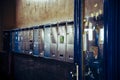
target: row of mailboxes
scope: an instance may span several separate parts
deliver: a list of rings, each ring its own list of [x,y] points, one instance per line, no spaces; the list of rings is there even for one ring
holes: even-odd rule
[[[74,60],[74,28],[73,24],[68,24],[70,25],[62,24],[64,25],[54,26],[45,26],[42,28],[36,28],[24,30],[14,31],[11,32],[12,37],[11,35],[12,40],[11,45],[12,43],[12,51],[19,53],[22,53],[31,54],[35,56],[48,58],[57,60],[69,62],[73,62]]]

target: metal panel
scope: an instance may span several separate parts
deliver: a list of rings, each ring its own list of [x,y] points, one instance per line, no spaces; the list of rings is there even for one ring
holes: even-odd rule
[[[12,50],[12,32],[10,30],[10,53]]]
[[[67,52],[66,57],[66,61],[69,62],[73,63],[74,61],[73,62],[74,58],[74,53],[73,55],[74,51],[74,46],[70,44],[67,44]]]
[[[18,52],[21,53],[22,53],[22,42],[18,42]]]
[[[33,46],[33,38],[32,38],[31,37],[33,37],[33,32],[32,30],[25,30],[23,31],[22,32],[22,38],[21,36],[22,43],[21,41],[22,45],[21,44],[22,48],[21,46],[22,51],[21,52],[29,54],[34,53],[32,51],[34,50],[30,47]],[[30,40],[30,38],[32,39]],[[32,49],[32,50],[31,51],[31,49]]]
[[[29,47],[29,54],[33,54],[33,30],[29,30],[29,35],[28,39]]]
[[[16,50],[15,49],[15,38],[14,40],[15,36],[14,38],[15,34],[16,33],[12,32],[12,51]]]
[[[23,42],[24,46],[23,45],[24,51],[24,53],[29,54],[30,48],[30,43],[28,42]]]
[[[50,35],[51,29],[49,28],[45,28],[45,33],[44,37],[45,39],[44,48],[45,52],[44,56],[46,57],[50,57],[50,41],[51,43]]]
[[[22,35],[20,30],[18,33],[18,52],[21,53],[21,48],[22,50],[21,46],[22,48],[22,42],[21,37]]]
[[[38,42],[34,42],[34,46],[33,50],[34,48],[33,53],[34,56],[39,56],[39,52],[40,54],[39,49],[39,43]]]
[[[41,29],[39,29],[38,41],[39,43],[40,55],[42,58],[44,55],[44,32],[43,28]]]
[[[27,40],[27,34],[26,30],[22,32],[24,33],[23,36],[24,34],[23,41],[26,42]]]
[[[24,51],[24,32],[22,31],[20,32],[21,36],[20,39],[21,37],[21,51],[19,51],[23,53]]]
[[[51,27],[51,41],[50,48],[51,58],[56,59],[57,57],[57,41],[58,43],[57,38],[57,27]]]
[[[39,56],[39,46],[38,39],[39,41],[38,37],[39,33],[39,29],[34,29],[33,40],[34,38],[34,43],[33,52],[34,56]]]
[[[65,61],[65,57],[66,49],[66,31],[65,26],[59,26],[58,29],[58,58],[57,59],[61,61]]]
[[[39,29],[34,29],[33,32],[34,30],[33,34],[34,32],[33,36],[34,42],[38,42],[38,41]]]
[[[68,62],[73,62],[74,58],[74,35],[73,30],[74,32],[73,25],[68,25],[67,28],[67,47],[66,60]]]
[[[25,45],[26,47],[25,38],[25,31],[22,31],[22,51],[24,54],[25,50]]]
[[[15,52],[18,52],[18,31],[16,31],[14,37],[15,41],[14,45],[15,43],[15,50],[14,48]]]
[[[27,43],[28,39],[28,31],[25,30],[24,33],[24,53],[28,53],[28,43],[27,45],[28,41]]]
[[[29,30],[29,41],[33,41],[33,30]]]

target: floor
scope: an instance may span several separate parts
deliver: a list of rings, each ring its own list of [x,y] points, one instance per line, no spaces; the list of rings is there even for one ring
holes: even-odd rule
[[[20,54],[10,53],[12,54],[6,53],[0,53],[0,79],[1,80],[1,78],[3,78],[7,80],[70,80],[71,76],[70,75],[70,71],[74,71],[74,65],[72,63],[68,63],[54,60],[42,58],[39,58],[28,55]]]

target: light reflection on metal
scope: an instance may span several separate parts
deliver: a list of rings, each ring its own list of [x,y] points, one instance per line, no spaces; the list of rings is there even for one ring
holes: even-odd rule
[[[79,80],[79,72],[78,69],[79,71],[79,66],[77,64],[76,66],[76,80]]]
[[[100,8],[99,13],[99,14],[103,14],[102,10]]]
[[[87,29],[84,29],[85,32],[88,32],[88,40],[91,41],[93,40],[93,29],[91,28]]]
[[[100,28],[100,33],[99,40],[100,38],[100,43],[103,44],[104,38],[104,28],[103,28],[101,30]]]
[[[100,13],[96,12],[95,17],[97,18],[99,14]]]
[[[88,33],[84,32],[83,37],[83,43],[84,43],[83,47],[83,51],[86,51],[87,49],[87,38],[86,34]]]
[[[95,7],[99,6],[98,5],[97,2],[94,6]]]
[[[94,15],[95,14],[91,13],[91,17],[94,17]]]
[[[92,41],[93,39],[93,30],[91,29],[89,29],[88,37],[89,41]]]
[[[57,42],[57,32],[56,28],[53,28],[51,29],[53,34],[53,38],[55,39],[55,42]]]

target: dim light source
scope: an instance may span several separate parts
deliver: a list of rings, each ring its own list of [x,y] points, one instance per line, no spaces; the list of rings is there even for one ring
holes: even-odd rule
[[[93,29],[91,28],[87,29],[84,29],[85,32],[88,32],[88,40],[91,41],[93,40]]]
[[[100,41],[104,41],[104,28],[103,28],[101,29],[100,30]]]
[[[99,6],[98,5],[97,2],[94,6],[95,7]]]

